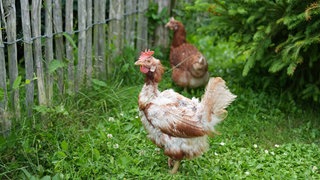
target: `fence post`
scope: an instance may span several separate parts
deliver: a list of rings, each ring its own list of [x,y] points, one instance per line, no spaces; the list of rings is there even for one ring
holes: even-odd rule
[[[145,12],[148,8],[148,0],[139,0],[138,3],[138,9],[139,13],[138,14],[137,31],[137,50],[140,51],[144,50],[144,49],[148,48],[148,20],[146,16],[145,18]]]
[[[88,87],[91,86],[92,74],[93,70],[92,65],[93,64],[92,61],[92,8],[93,10],[92,4],[92,0],[87,0],[87,17],[86,22],[87,20],[87,26],[88,28],[86,34],[86,48],[87,46],[86,53],[86,83]]]
[[[7,136],[10,131],[11,127],[11,122],[9,119],[7,109],[7,91],[6,76],[5,59],[4,46],[2,38],[2,34],[1,21],[0,22],[0,134],[4,135],[2,136]],[[2,5],[2,2],[0,2],[0,7],[4,7]]]
[[[76,92],[78,91],[81,85],[83,85],[84,78],[85,72],[84,67],[85,69],[86,53],[86,34],[85,30],[86,26],[86,1],[84,0],[78,0],[78,26],[79,30],[78,41],[78,59],[76,75],[75,88]],[[81,12],[81,13],[79,12],[80,10]]]
[[[160,24],[156,27],[155,34],[155,45],[157,46],[161,46],[165,48],[168,47],[169,43],[169,32],[167,28],[165,28],[165,24]],[[158,5],[158,14],[160,14],[166,7],[166,14],[168,15],[169,13],[171,1],[169,0],[155,0]]]
[[[106,68],[105,45],[105,41],[106,39],[104,26],[105,20],[105,16],[106,0],[94,0],[94,23],[98,23],[100,24],[94,26],[94,48],[95,52],[94,53],[95,57],[95,61],[96,77],[100,77],[101,79],[106,80]]]
[[[1,20],[0,22],[0,117],[3,117],[5,112],[7,109],[7,94],[6,71],[5,55],[4,50],[4,46],[2,36]],[[0,123],[4,123],[4,118],[0,118]],[[0,3],[2,3],[1,1]]]
[[[22,24],[23,33],[24,45],[24,56],[25,64],[26,78],[29,82],[29,84],[26,84],[26,109],[29,116],[33,115],[32,114],[32,109],[34,102],[34,85],[33,78],[34,68],[33,57],[32,52],[33,52],[32,48],[31,31],[30,15],[29,2],[28,0],[21,0],[21,6]]]
[[[16,118],[20,118],[20,110],[19,93],[19,89],[14,89],[13,86],[18,77],[18,73],[17,54],[17,46],[15,42],[16,40],[16,14],[15,1],[13,0],[7,0],[2,2],[4,2],[5,15],[6,13],[7,15],[7,20],[5,30],[6,28],[7,38],[8,42],[13,42],[9,44],[8,45],[8,61],[10,85],[10,89],[12,92],[11,98],[13,110]]]
[[[36,69],[37,79],[38,95],[39,105],[47,106],[46,92],[45,89],[44,77],[42,61],[42,53],[41,42],[41,38],[36,38],[34,41],[34,57]],[[41,36],[41,0],[33,0],[32,3],[32,33],[34,37],[38,37]]]
[[[62,64],[64,60],[64,49],[65,51],[64,45],[62,33],[63,33],[62,11],[60,0],[54,0],[53,13],[54,32],[60,34],[55,35],[55,54],[56,60],[61,61]],[[64,69],[62,68],[60,68],[56,71],[58,71],[58,86],[60,94],[61,96],[64,92]]]
[[[68,93],[72,94],[73,93],[75,92],[75,77],[74,62],[73,47],[70,41],[68,40],[65,41],[66,45],[66,58],[68,62],[68,76],[67,80],[68,84]],[[71,37],[73,36],[72,33],[74,27],[73,26],[73,0],[70,0],[66,1],[66,6],[65,14],[66,12],[65,19],[65,30],[67,34]]]
[[[116,54],[120,53],[123,43],[122,44],[123,38],[123,27],[124,29],[123,22],[124,4],[123,0],[110,0],[109,11],[109,16],[110,20],[109,25],[109,34],[108,38],[109,42],[109,48],[114,46],[114,50],[112,47],[112,49]]]
[[[113,70],[114,66],[113,60],[115,56],[119,55],[123,46],[123,27],[124,29],[123,22],[124,4],[124,0],[110,0],[109,9],[109,16],[110,20],[109,25],[109,29],[108,38],[109,48],[112,52],[113,53],[109,55],[107,66],[108,70],[108,74],[111,74]]]
[[[54,57],[53,50],[53,46],[52,27],[53,27],[52,22],[52,17],[53,19],[52,12],[52,0],[46,0],[45,3],[45,35],[47,36],[45,42],[45,52],[46,68],[47,70],[45,74],[46,74],[46,88],[47,88],[46,92],[48,101],[48,105],[51,105],[52,101],[53,93],[53,77],[52,73],[49,72],[49,68],[51,63],[52,62]]]
[[[130,46],[134,47],[135,43],[134,41],[135,37],[135,28],[136,16],[134,13],[136,12],[137,8],[137,0],[132,0],[128,1],[125,1],[125,37],[125,41],[124,43]]]

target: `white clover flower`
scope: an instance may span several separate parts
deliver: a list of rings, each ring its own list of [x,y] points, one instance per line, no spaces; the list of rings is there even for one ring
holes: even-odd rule
[[[247,171],[245,173],[246,176],[250,175],[250,173],[251,172]]]
[[[280,147],[278,144],[273,145],[277,148]]]
[[[160,154],[161,149],[157,147],[156,149],[155,147],[155,152],[156,154]]]
[[[140,116],[135,116],[136,119],[140,118],[138,117]]]
[[[114,144],[113,147],[113,148],[118,149],[119,147],[119,145],[118,144]]]
[[[269,151],[267,150],[263,151],[267,154],[269,154]]]
[[[313,166],[312,169],[313,173],[314,172],[318,170],[317,166]]]
[[[113,122],[111,121],[115,121],[114,117],[110,117],[109,116],[108,121]]]
[[[112,134],[108,134],[107,137],[109,138],[113,138],[113,135]]]
[[[226,144],[223,142],[221,142],[220,145],[223,146]]]
[[[259,146],[256,144],[254,144],[253,147],[256,148]]]
[[[145,151],[144,150],[140,150],[139,153],[140,157],[141,156],[145,155]]]
[[[217,156],[218,156],[218,153],[215,152],[214,155]]]

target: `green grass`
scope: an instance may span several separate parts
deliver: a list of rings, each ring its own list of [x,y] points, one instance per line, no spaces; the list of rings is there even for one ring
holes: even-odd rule
[[[209,58],[211,76],[222,76],[226,81],[231,91],[238,96],[228,109],[229,113],[227,118],[217,128],[222,134],[213,138],[209,139],[211,148],[201,157],[191,160],[183,160],[177,175],[170,175],[166,157],[161,149],[157,148],[148,138],[138,116],[137,98],[143,84],[143,77],[133,65],[136,54],[132,51],[117,60],[119,64],[118,68],[114,75],[113,81],[105,82],[94,80],[92,89],[85,89],[76,95],[63,97],[63,101],[54,103],[54,107],[35,107],[36,114],[30,118],[24,117],[18,121],[14,121],[10,135],[5,138],[0,136],[0,179],[171,179],[320,179],[320,132],[319,109],[307,103],[298,103],[284,93],[277,89],[261,90],[247,84],[241,75],[241,68],[242,60],[234,61],[232,52],[225,54],[216,53],[229,48],[226,44],[221,44],[211,50],[217,54],[205,54]],[[190,92],[184,91],[172,85],[167,61],[162,61],[167,70],[159,87],[161,89],[173,88],[188,97],[194,96],[200,97],[204,89],[198,89]],[[159,59],[168,59],[165,54],[155,53]],[[208,47],[211,39],[203,39],[204,47]]]
[[[12,131],[8,138],[0,140],[1,159],[0,174],[1,179],[18,179],[22,178],[47,179],[133,179],[137,178],[160,179],[192,179],[196,178],[211,179],[263,179],[315,179],[320,178],[320,154],[319,143],[320,135],[318,113],[295,104],[286,104],[284,97],[268,94],[264,92],[256,92],[251,89],[231,88],[238,96],[237,100],[229,107],[229,116],[216,128],[223,134],[209,140],[212,148],[201,157],[193,160],[184,160],[177,175],[168,174],[167,157],[147,139],[146,134],[138,116],[137,103],[137,96],[142,85],[141,81],[137,86],[99,85],[93,90],[82,92],[75,97],[68,97],[60,104],[51,109],[40,110],[44,115],[37,114],[32,118],[24,118]],[[165,79],[164,86],[168,85],[170,81]]]

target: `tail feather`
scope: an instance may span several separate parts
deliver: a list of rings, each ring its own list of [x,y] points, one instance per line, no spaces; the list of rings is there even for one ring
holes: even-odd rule
[[[236,95],[232,94],[229,90],[225,84],[225,82],[222,78],[218,77],[214,78],[210,78],[210,79],[206,87],[205,93],[201,101],[204,107],[205,113],[204,115],[208,122],[208,128],[212,131],[214,131],[214,125],[218,123],[224,119],[227,115],[227,111],[224,109],[229,105],[235,100],[236,96]]]

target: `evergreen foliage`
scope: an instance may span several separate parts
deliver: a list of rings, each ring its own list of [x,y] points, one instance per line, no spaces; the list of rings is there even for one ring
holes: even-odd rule
[[[268,76],[268,80],[262,82],[264,88],[271,84],[279,85],[278,87],[286,89],[296,97],[304,99],[311,99],[316,102],[320,102],[320,74],[318,69],[320,66],[319,52],[320,42],[320,3],[314,0],[298,1],[300,0],[272,0],[274,1],[256,0],[197,0],[193,6],[189,6],[188,9],[203,12],[207,17],[206,21],[210,23],[200,29],[203,33],[210,34],[218,34],[219,37],[235,40],[239,46],[239,50],[248,57],[243,68],[243,76],[248,76],[251,80],[253,76],[260,77],[258,81],[261,81],[261,76]]]

